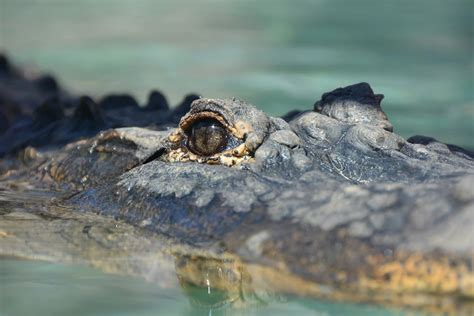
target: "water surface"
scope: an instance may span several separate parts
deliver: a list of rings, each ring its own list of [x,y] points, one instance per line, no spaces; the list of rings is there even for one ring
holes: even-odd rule
[[[371,316],[418,315],[412,312],[408,313],[398,310],[393,310],[362,304],[339,304],[322,301],[288,297],[266,304],[244,306],[239,308],[223,307],[217,309],[198,307],[191,304],[189,298],[178,288],[163,288],[158,285],[145,282],[137,278],[106,274],[85,266],[56,264],[39,261],[4,259],[0,261],[0,315],[5,316],[21,315],[26,316],[36,316],[40,315],[59,316],[65,315],[74,316],[104,316],[133,315],[137,316],[166,315],[175,316],[221,315],[236,316],[271,315],[275,316],[294,315],[304,316],[311,315],[323,316],[338,315]],[[195,296],[206,294],[206,289],[201,289]]]

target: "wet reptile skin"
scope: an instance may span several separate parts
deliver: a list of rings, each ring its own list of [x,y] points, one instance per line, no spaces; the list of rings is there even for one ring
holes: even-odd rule
[[[148,252],[144,245],[136,246],[139,239],[158,247],[155,238],[163,238],[193,249],[193,254],[180,255],[175,265],[181,284],[201,282],[195,269],[222,264],[227,271],[238,271],[237,276],[220,286],[236,301],[234,283],[250,288],[257,283],[255,275],[260,275],[275,292],[401,305],[420,306],[443,311],[470,312],[474,296],[474,276],[472,262],[474,247],[474,162],[472,153],[456,146],[443,144],[428,137],[417,136],[406,140],[396,134],[380,106],[383,96],[374,94],[369,84],[362,83],[328,92],[310,109],[280,118],[271,117],[249,104],[237,99],[204,99],[190,94],[177,108],[170,109],[161,93],[153,92],[146,107],[141,107],[129,96],[110,96],[97,103],[88,97],[77,98],[64,92],[52,78],[30,79],[4,60],[0,70],[0,118],[3,122],[0,138],[0,177],[3,188],[24,187],[57,192],[54,203],[88,218],[71,223],[49,223],[35,214],[38,225],[59,225],[55,229],[63,234],[59,239],[80,242],[84,236],[77,231],[89,225],[101,246],[84,241],[79,245],[61,248],[53,255],[41,248],[47,246],[21,247],[12,240],[32,238],[10,228],[21,229],[21,216],[4,208],[1,215],[5,221],[0,226],[1,254],[62,260],[67,256],[84,258],[107,270],[131,274],[131,266],[109,267],[98,258],[113,251],[131,255]],[[215,120],[235,139],[236,147],[202,157],[188,148],[189,128],[204,118]],[[115,222],[125,225],[127,232],[104,229]],[[206,260],[201,251],[233,258]],[[137,274],[146,274],[146,259]],[[58,241],[53,233],[46,239]],[[68,217],[61,211],[57,218]],[[246,282],[234,282],[240,277]]]

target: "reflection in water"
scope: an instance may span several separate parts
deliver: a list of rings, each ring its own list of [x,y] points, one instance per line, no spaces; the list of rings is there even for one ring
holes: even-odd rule
[[[229,305],[242,299],[242,272],[233,260],[208,258],[197,256],[184,255],[176,257],[175,263],[177,276],[184,293],[189,297],[190,301],[194,306],[214,309]]]
[[[252,287],[252,280],[249,274],[241,263],[231,259],[206,257],[197,255],[177,255],[175,262],[176,271],[179,282],[184,292],[189,299],[191,305],[199,310],[217,311],[227,307],[239,307],[264,303],[265,301],[257,296]]]

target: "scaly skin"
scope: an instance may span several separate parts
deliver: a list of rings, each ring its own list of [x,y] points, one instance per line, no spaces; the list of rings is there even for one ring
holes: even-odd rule
[[[0,226],[1,254],[61,261],[84,260],[107,271],[138,275],[164,283],[157,271],[176,270],[180,284],[186,289],[192,284],[205,285],[203,276],[219,270],[225,274],[214,274],[213,284],[227,293],[217,303],[239,304],[250,301],[264,301],[283,293],[344,300],[381,302],[385,304],[422,307],[432,310],[457,313],[470,313],[474,296],[474,276],[472,264],[474,233],[474,160],[467,150],[420,136],[406,140],[392,132],[393,127],[380,107],[381,95],[375,95],[368,84],[361,83],[325,94],[312,110],[292,115],[288,121],[270,116],[238,99],[198,99],[191,97],[175,110],[157,106],[148,110],[126,105],[131,99],[117,99],[98,105],[89,98],[76,99],[56,90],[56,101],[47,101],[28,114],[15,94],[2,95],[9,105],[15,103],[24,117],[11,115],[13,106],[8,107],[9,128],[0,135],[2,186],[6,191],[4,200],[13,205],[2,208]],[[234,142],[213,155],[204,156],[190,149],[193,125],[203,119],[213,120]],[[11,190],[52,193],[55,200],[40,198],[42,207],[22,201],[12,202]],[[15,73],[17,84],[24,87],[33,82]],[[12,73],[4,71],[0,82],[11,82]],[[63,112],[51,122],[47,121],[56,108]],[[155,93],[155,102],[167,103]],[[180,119],[178,128],[168,128]],[[118,257],[136,260],[109,260]],[[15,211],[22,202],[27,206]],[[14,132],[20,137],[12,141]],[[118,126],[149,126],[144,128]]]

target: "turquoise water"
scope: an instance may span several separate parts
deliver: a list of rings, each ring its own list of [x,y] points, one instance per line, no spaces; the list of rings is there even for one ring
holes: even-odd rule
[[[49,0],[0,0],[0,47],[19,61],[55,73],[70,90],[100,96],[107,92],[128,91],[143,101],[151,88],[160,88],[175,105],[186,93],[196,92],[209,97],[237,96],[253,103],[273,115],[280,115],[292,109],[309,109],[324,91],[362,81],[370,82],[375,90],[385,94],[384,106],[397,132],[406,137],[416,134],[431,135],[443,141],[474,148],[473,59],[473,0],[411,0],[389,1],[367,0],[350,1],[338,0],[266,0],[260,1],[176,0],[87,0],[71,1]]]
[[[237,316],[270,315],[274,316],[293,315],[304,316],[309,315],[326,316],[339,315],[370,316],[389,315],[387,316],[406,315],[401,311],[393,310],[362,304],[336,304],[323,301],[288,298],[266,304],[244,306],[237,308],[223,307],[218,309],[198,308],[192,305],[184,292],[176,288],[162,288],[154,284],[144,282],[140,279],[106,274],[84,266],[55,264],[38,261],[28,261],[5,259],[0,261],[0,315],[5,316],[19,315],[24,316],[36,316],[40,315],[57,316],[63,315],[74,316],[78,315],[97,316],[105,316],[134,315],[138,316],[159,315],[195,316],[222,315]],[[408,315],[418,315],[412,312]]]

